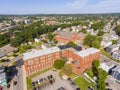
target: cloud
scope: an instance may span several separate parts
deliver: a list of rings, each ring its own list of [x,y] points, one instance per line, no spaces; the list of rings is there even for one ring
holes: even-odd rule
[[[120,5],[119,7],[120,3],[120,0],[74,0],[71,2],[67,3],[67,7],[71,9],[72,10],[77,11],[75,12],[89,13],[101,13],[116,12],[120,12]]]

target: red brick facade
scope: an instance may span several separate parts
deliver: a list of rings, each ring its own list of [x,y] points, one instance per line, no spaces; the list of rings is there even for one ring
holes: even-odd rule
[[[27,60],[24,61],[25,68],[27,76],[28,75],[30,75],[39,71],[45,70],[46,69],[52,67],[55,60],[61,58],[61,52],[55,52],[57,53],[53,53],[46,55],[34,58]]]
[[[40,57],[32,58],[29,60],[25,60],[24,63],[27,75],[30,75],[39,71],[45,70],[46,69],[52,67],[55,60],[60,58],[64,56],[65,58],[66,56],[66,59],[71,61],[71,65],[73,69],[74,73],[78,74],[77,75],[81,74],[87,69],[91,68],[92,66],[92,62],[95,60],[99,60],[100,54],[100,52],[97,52],[93,54],[90,54],[84,57],[82,57],[77,54],[75,54],[77,53],[72,51],[72,50],[67,49],[65,50],[53,53],[46,55]]]
[[[72,51],[71,50],[67,50],[64,52],[64,56],[68,59],[66,60],[70,60],[71,58],[72,62],[71,65],[73,69],[74,73],[76,73],[78,75],[82,74],[85,70],[91,68],[92,66],[92,62],[95,60],[99,60],[100,56],[100,52],[99,52],[92,54],[89,55],[83,58],[84,57],[81,57]],[[77,63],[76,64],[76,62],[77,62]]]
[[[86,37],[83,35],[78,34],[74,33],[70,33],[72,34],[70,37],[58,35],[57,37],[56,35],[56,40],[59,42],[63,43],[74,42],[81,41]]]

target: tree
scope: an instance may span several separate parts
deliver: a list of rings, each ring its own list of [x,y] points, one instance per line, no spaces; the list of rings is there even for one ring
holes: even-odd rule
[[[108,73],[107,75],[107,72],[100,68],[99,67],[100,63],[98,59],[97,61],[94,61],[93,64],[92,70],[94,75],[97,77],[97,82],[96,80],[97,86],[97,90],[106,90],[106,86],[105,81],[107,77]]]
[[[72,47],[76,47],[78,45],[72,42],[71,42],[66,43]]]
[[[120,36],[120,25],[117,25],[115,29],[116,34]]]
[[[99,36],[103,36],[104,34],[105,33],[101,30],[99,30],[97,35]]]
[[[100,64],[100,62],[101,61],[97,60],[93,62],[93,65],[92,70],[95,76],[99,75],[98,74],[98,68]]]
[[[63,68],[62,71],[63,71],[65,75],[70,76],[73,74],[71,65],[70,64],[66,64]]]
[[[95,30],[102,30],[104,28],[105,24],[102,20],[101,22],[98,22],[91,25],[91,28]]]
[[[84,40],[84,45],[91,46],[89,47],[99,48],[100,46],[101,38],[97,36],[93,35],[89,35],[91,34],[87,35],[85,39]]]
[[[79,32],[81,32],[85,34],[87,34],[87,31],[86,30],[82,28],[83,29]]]
[[[112,44],[117,44],[117,40],[112,40]]]
[[[63,60],[57,59],[59,60],[55,60],[53,66],[57,69],[62,69],[62,67],[64,67],[65,62]]]
[[[100,68],[98,70],[98,74],[97,78],[98,76],[97,85],[98,90],[106,90],[106,85],[105,81],[107,77],[108,73],[107,75],[107,72]]]

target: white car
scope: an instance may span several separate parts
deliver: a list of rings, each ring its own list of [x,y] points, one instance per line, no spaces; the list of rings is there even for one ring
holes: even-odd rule
[[[38,80],[38,84],[40,84],[40,80]]]

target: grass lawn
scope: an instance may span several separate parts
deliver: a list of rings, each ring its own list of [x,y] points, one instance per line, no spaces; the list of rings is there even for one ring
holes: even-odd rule
[[[81,90],[87,90],[89,85],[90,87],[94,88],[94,90],[96,90],[95,86],[96,87],[94,83],[90,82],[87,81],[84,77],[85,76],[81,76],[79,77],[74,80],[76,84],[80,87]]]
[[[27,90],[32,90],[32,80],[31,79],[39,75],[48,71],[52,69],[53,68],[49,68],[49,69],[44,70],[37,73],[33,74],[30,76],[29,76],[26,78],[27,82]]]

